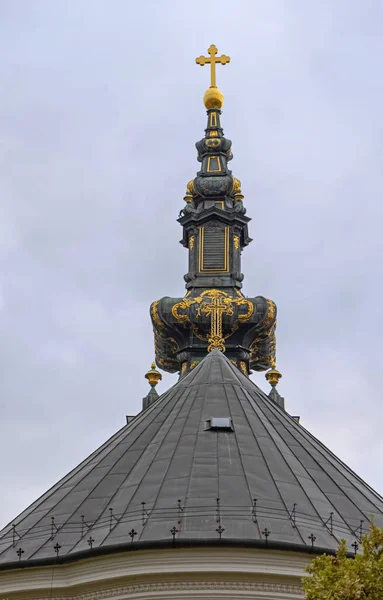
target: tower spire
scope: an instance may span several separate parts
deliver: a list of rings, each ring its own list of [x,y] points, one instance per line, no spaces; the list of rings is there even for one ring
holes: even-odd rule
[[[185,279],[187,292],[183,298],[164,298],[151,304],[151,316],[154,329],[156,360],[158,366],[169,372],[180,371],[182,376],[191,370],[210,350],[217,349],[224,353],[244,374],[249,374],[251,369],[264,370],[271,368],[275,358],[276,305],[263,297],[247,298],[241,292],[243,277],[241,270],[241,252],[252,241],[248,234],[248,224],[250,219],[246,214],[240,180],[233,176],[228,164],[233,158],[231,140],[225,137],[221,123],[221,108],[223,104],[223,94],[216,86],[215,64],[227,64],[231,59],[225,55],[217,56],[218,50],[213,44],[208,51],[210,57],[202,56],[196,59],[197,65],[211,64],[211,85],[205,94],[204,100],[207,111],[207,124],[204,137],[196,143],[197,159],[202,165],[195,178],[188,182],[184,199],[186,204],[180,213],[178,221],[183,229],[182,245],[188,250],[189,266]]]

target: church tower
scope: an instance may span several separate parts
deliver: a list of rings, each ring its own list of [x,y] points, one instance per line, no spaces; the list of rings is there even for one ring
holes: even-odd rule
[[[244,276],[241,271],[241,252],[252,241],[248,233],[249,218],[246,214],[240,180],[233,176],[228,164],[233,158],[231,141],[225,137],[221,123],[221,110],[224,100],[223,94],[216,86],[216,63],[227,64],[231,59],[224,55],[217,57],[217,48],[213,45],[208,49],[209,57],[201,56],[195,60],[199,64],[211,63],[211,84],[204,96],[204,102],[207,112],[207,124],[204,137],[196,143],[197,157],[201,167],[195,178],[189,181],[184,199],[186,203],[180,214],[179,222],[183,229],[182,244],[188,251],[188,271],[185,276],[187,294],[181,298],[164,298],[151,304],[151,314],[155,337],[156,361],[159,367],[169,372],[180,372],[182,377],[195,368],[208,352],[214,349],[221,351],[247,376],[251,369],[259,371],[268,369],[275,364],[275,342],[276,308],[275,303],[261,296],[250,298],[245,297],[241,291]]]
[[[301,600],[304,568],[315,554],[334,553],[341,538],[345,539],[349,552],[355,554],[370,520],[383,527],[383,499],[285,410],[283,400],[276,388],[281,375],[275,367],[276,304],[262,296],[246,297],[242,291],[241,253],[251,241],[241,183],[227,167],[232,158],[231,143],[224,135],[221,123],[223,96],[216,86],[216,63],[227,64],[230,59],[211,45],[208,57],[198,57],[197,64],[210,64],[212,82],[204,97],[207,116],[205,135],[196,145],[201,168],[188,185],[179,219],[188,256],[185,294],[178,298],[165,297],[152,303],[150,311],[154,332],[157,367],[180,374],[178,382],[159,397],[155,388],[161,376],[154,363],[146,375],[151,390],[143,400],[143,410],[80,464],[4,528],[0,533],[0,598],[12,600],[53,598],[63,600],[143,600],[234,599]],[[249,377],[252,370],[264,371],[272,389],[268,397]]]

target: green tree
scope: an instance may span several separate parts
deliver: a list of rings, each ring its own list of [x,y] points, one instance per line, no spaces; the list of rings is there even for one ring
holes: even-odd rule
[[[365,534],[362,539],[362,553],[352,558],[347,557],[347,549],[345,540],[340,541],[336,556],[322,555],[317,557],[305,568],[310,576],[302,578],[306,600],[383,600],[383,529],[371,524],[369,533]]]

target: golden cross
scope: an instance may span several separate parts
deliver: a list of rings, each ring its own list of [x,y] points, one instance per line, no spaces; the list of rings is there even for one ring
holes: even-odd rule
[[[217,56],[218,50],[216,46],[213,43],[208,50],[210,57],[201,56],[196,59],[196,63],[202,66],[206,64],[210,64],[211,83],[210,87],[216,87],[216,64],[219,63],[224,65],[230,62],[230,57],[223,54],[219,57]]]
[[[217,348],[224,353],[225,350],[225,345],[222,328],[222,316],[225,312],[229,316],[233,316],[233,309],[231,305],[231,299],[224,299],[218,292],[212,297],[212,301],[203,308],[203,312],[207,315],[211,315],[211,329],[208,349],[209,353],[212,349]]]

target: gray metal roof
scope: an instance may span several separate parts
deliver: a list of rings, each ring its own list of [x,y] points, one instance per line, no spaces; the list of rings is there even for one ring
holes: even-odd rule
[[[349,546],[359,538],[361,530],[366,531],[372,514],[377,525],[383,525],[383,499],[323,445],[270,399],[219,351],[213,351],[191,372],[109,440],[27,509],[0,533],[0,564],[7,568],[18,560],[17,549],[22,548],[22,564],[69,558],[93,552],[100,553],[122,549],[129,543],[136,547],[167,543],[227,543],[280,545],[293,548],[336,548],[338,539],[345,538]],[[231,418],[233,430],[208,428],[208,421],[212,418]]]

